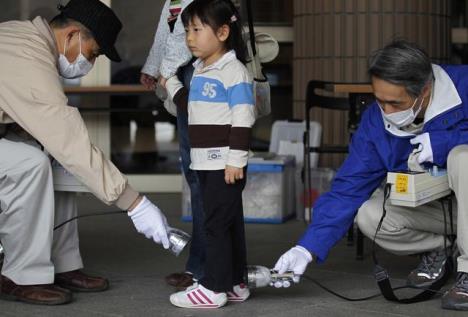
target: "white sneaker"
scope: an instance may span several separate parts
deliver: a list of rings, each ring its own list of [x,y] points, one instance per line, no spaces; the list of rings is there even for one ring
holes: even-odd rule
[[[226,293],[216,293],[212,291],[207,289],[199,284],[195,283],[184,291],[175,293],[170,296],[170,302],[174,305],[178,307],[187,308],[205,308],[203,309],[219,308],[225,305],[227,301]]]
[[[227,294],[227,300],[231,302],[242,302],[248,299],[250,295],[250,291],[246,285],[242,283],[233,287],[233,291],[228,291]]]

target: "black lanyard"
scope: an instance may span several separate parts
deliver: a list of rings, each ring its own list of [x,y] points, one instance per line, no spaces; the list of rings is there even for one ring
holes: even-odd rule
[[[420,293],[410,298],[400,298],[396,296],[390,282],[389,274],[386,269],[379,265],[376,255],[376,250],[375,241],[377,234],[380,229],[387,212],[385,206],[386,202],[390,195],[391,188],[391,184],[386,184],[384,190],[383,213],[375,233],[373,240],[372,251],[372,255],[375,266],[374,269],[374,275],[380,290],[385,299],[387,300],[404,304],[416,303],[428,300],[434,296],[445,284],[453,271],[453,261],[451,251],[447,255],[447,259],[445,263],[445,273],[441,278],[430,285],[430,286]],[[447,235],[447,222],[444,202],[444,198],[441,199],[441,202],[444,215],[445,231],[445,236],[449,238],[453,244],[453,220],[452,211],[451,196],[448,196],[448,202],[452,236]]]

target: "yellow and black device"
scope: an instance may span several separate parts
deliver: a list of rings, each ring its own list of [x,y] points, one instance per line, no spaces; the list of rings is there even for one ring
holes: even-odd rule
[[[389,200],[392,205],[406,206],[411,207],[416,207],[437,199],[441,198],[450,194],[451,190],[449,187],[447,171],[444,169],[440,169],[435,166],[432,169],[421,172],[408,171],[400,172],[389,172],[387,175],[387,183],[391,185],[391,190]]]

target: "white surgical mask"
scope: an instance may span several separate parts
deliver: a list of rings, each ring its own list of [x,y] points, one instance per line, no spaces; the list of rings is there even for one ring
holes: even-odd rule
[[[79,32],[80,53],[74,62],[70,63],[66,57],[67,41],[65,41],[64,49],[64,53],[59,55],[59,72],[61,76],[68,79],[72,79],[82,77],[91,71],[93,64],[87,60],[87,58],[82,54],[81,47],[81,36]]]
[[[379,103],[379,108],[381,109],[382,115],[385,121],[386,121],[398,128],[406,127],[407,126],[414,122],[414,121],[421,110],[424,99],[424,96],[421,101],[417,110],[414,110],[418,97],[414,102],[412,106],[408,109],[401,111],[395,112],[388,114],[385,113],[382,106]]]

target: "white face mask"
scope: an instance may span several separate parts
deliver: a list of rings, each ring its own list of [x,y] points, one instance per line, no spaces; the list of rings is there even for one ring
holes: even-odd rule
[[[70,63],[66,57],[67,41],[65,42],[64,49],[64,53],[59,55],[59,72],[61,76],[68,79],[72,79],[82,77],[91,71],[93,64],[87,60],[87,58],[82,54],[81,49],[81,36],[79,32],[80,52],[74,63]]]
[[[424,99],[424,96],[421,101],[417,110],[414,110],[415,105],[418,98],[414,101],[413,105],[408,109],[388,114],[385,113],[382,106],[379,103],[379,107],[381,110],[383,118],[390,123],[398,128],[406,127],[407,126],[414,122],[414,121],[421,110]]]

